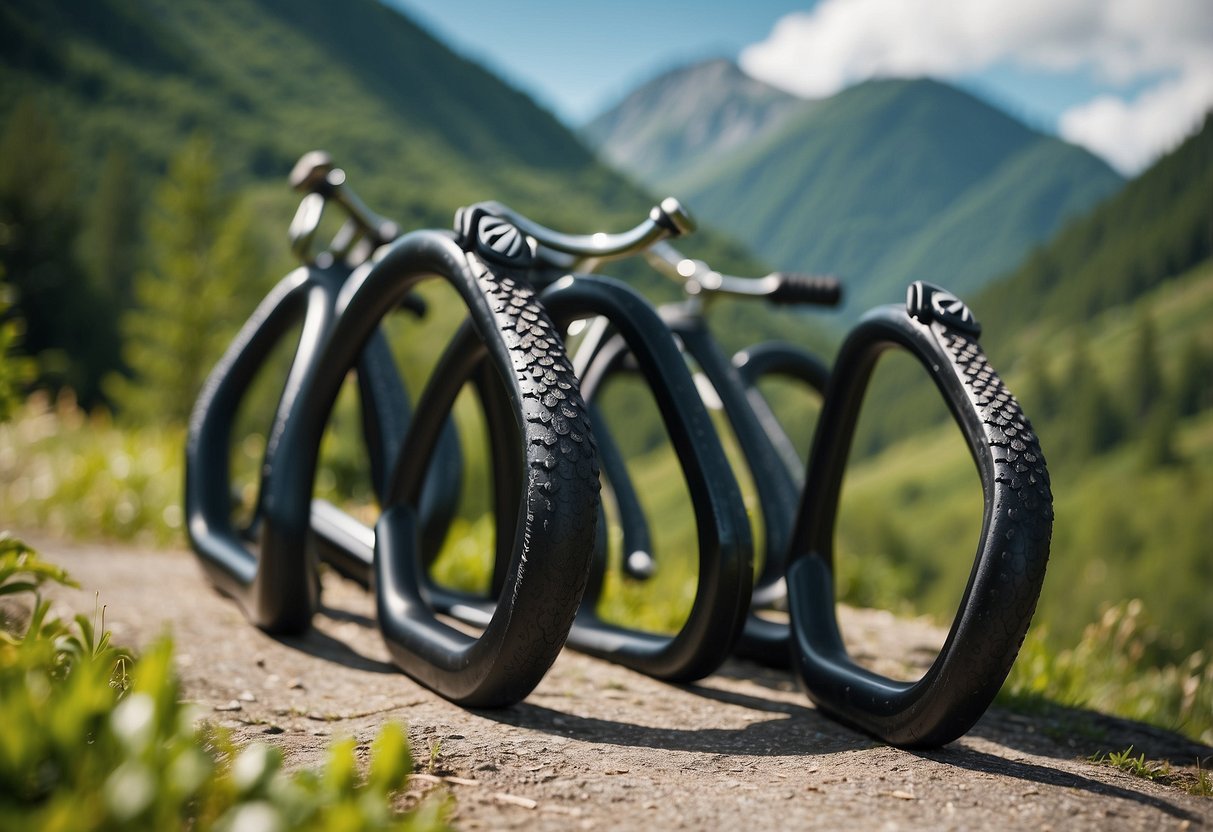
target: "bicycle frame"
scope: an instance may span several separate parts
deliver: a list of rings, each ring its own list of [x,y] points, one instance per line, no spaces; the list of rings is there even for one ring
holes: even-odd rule
[[[321,348],[335,326],[337,298],[350,272],[343,266],[300,268],[283,279],[258,307],[207,379],[191,417],[186,453],[185,501],[189,539],[213,583],[236,600],[254,623],[270,632],[297,633],[307,629],[318,602],[318,588],[306,548],[283,528],[308,528],[308,512],[297,514],[275,511],[292,485],[273,473],[283,453],[281,439],[297,417],[296,403],[313,383]],[[301,334],[275,414],[262,464],[257,502],[252,521],[244,529],[232,526],[228,450],[237,407],[272,350],[296,323],[301,323]],[[394,365],[386,343],[379,333],[370,338],[359,360],[359,387],[366,417],[377,428],[363,432],[377,490],[384,487],[388,462],[395,458],[403,419],[409,412],[407,399],[394,375]]]
[[[354,269],[399,232],[393,224],[371,213],[344,185],[344,176],[324,153],[310,153],[301,158],[289,178],[294,189],[307,191],[290,226],[291,247],[304,264],[282,280],[262,301],[207,378],[192,413],[186,451],[185,504],[189,539],[213,583],[239,603],[253,623],[271,632],[296,633],[306,630],[319,601],[314,563],[318,556],[349,572],[344,546],[322,503],[302,515],[277,512],[291,486],[273,473],[279,457],[300,452],[281,443],[297,416],[296,404],[314,382],[323,347],[337,323],[339,299]],[[297,324],[301,332],[269,430],[252,520],[240,529],[232,524],[228,451],[238,406],[273,350]],[[381,498],[412,412],[385,337],[378,329],[370,335],[355,365],[372,490]],[[421,509],[425,539],[432,547],[445,531],[459,487],[460,464],[457,438],[451,425],[442,438],[441,452],[446,462],[428,482]],[[327,252],[314,256],[311,249],[328,198],[340,203],[350,217]],[[313,513],[317,514],[307,546],[296,545],[297,529],[307,529]],[[401,305],[420,315],[425,310],[415,299],[404,298]]]
[[[207,381],[190,423],[185,499],[191,539],[215,585],[235,597],[258,626],[280,633],[305,629],[317,602],[316,555],[374,589],[380,626],[393,659],[407,674],[461,705],[491,707],[512,704],[531,692],[565,643],[668,681],[691,681],[712,672],[734,648],[775,665],[791,662],[822,711],[899,746],[936,746],[965,733],[987,708],[1008,672],[1033,613],[1047,564],[1053,501],[1045,462],[1031,425],[978,346],[980,328],[957,297],[921,281],[912,285],[905,306],[873,309],[847,336],[830,374],[812,355],[782,343],[759,344],[728,359],[706,327],[702,296],[720,292],[792,302],[838,294],[836,284],[781,274],[754,281],[700,274],[691,301],[656,309],[623,283],[578,271],[641,252],[694,227],[675,200],[663,201],[643,224],[624,234],[575,236],[552,232],[492,202],[459,211],[454,232],[420,231],[396,239],[396,228],[357,201],[325,157],[304,170],[305,197],[291,229],[296,251],[305,256],[326,200],[339,202],[351,217],[328,254],[291,273],[264,300]],[[862,400],[879,355],[892,348],[911,353],[940,391],[967,443],[984,490],[983,524],[969,580],[943,649],[917,682],[898,682],[867,670],[848,657],[835,616],[833,542],[842,479]],[[607,433],[596,449],[587,404],[614,373],[638,372],[652,392],[690,493],[697,528],[699,580],[689,618],[670,638],[609,623],[597,614],[607,562],[597,490],[599,458],[625,527],[625,567],[643,578],[649,528],[620,452]],[[452,405],[468,383],[477,390],[488,428],[497,532],[491,598],[463,596],[435,585],[426,569],[454,509]],[[230,521],[227,449],[237,406],[274,345],[298,322],[303,330],[275,413],[253,520],[240,529]],[[349,369],[356,369],[372,485],[384,509],[373,532],[311,496],[321,438]],[[469,311],[412,410],[379,326],[422,279],[447,280]],[[784,375],[825,393],[806,475],[757,386],[767,376]],[[696,364],[732,427],[756,486],[766,532],[766,558],[756,578],[750,526],[739,488],[688,362]],[[593,320],[573,363],[564,353],[563,338],[573,321]],[[755,614],[781,598],[786,585],[791,628]],[[474,623],[482,632],[473,637],[438,618],[443,613]]]
[[[664,305],[657,310],[663,322],[676,337],[677,343],[711,386],[735,436],[757,492],[764,530],[764,556],[761,570],[755,577],[751,611],[735,652],[771,666],[786,667],[790,664],[788,625],[759,616],[757,609],[775,606],[787,596],[784,578],[786,555],[799,503],[804,465],[756,385],[766,375],[785,375],[820,392],[825,390],[829,371],[814,355],[792,345],[770,342],[739,352],[731,361],[722,351],[707,325],[702,297],[694,296],[684,302]],[[643,580],[652,569],[652,552],[646,520],[625,465],[611,439],[609,427],[595,421],[607,487],[615,497],[623,532],[625,573]],[[626,343],[602,322],[589,328],[573,357],[588,400],[611,374],[624,368],[630,357]]]

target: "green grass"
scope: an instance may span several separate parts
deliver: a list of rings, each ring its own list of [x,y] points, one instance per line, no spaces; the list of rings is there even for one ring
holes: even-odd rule
[[[1151,622],[1143,604],[1137,600],[1108,607],[1098,621],[1088,626],[1076,645],[1058,650],[1050,646],[1045,626],[1035,628],[1024,642],[1017,661],[999,697],[1000,703],[1019,710],[1034,711],[1042,701],[1087,708],[1149,723],[1185,734],[1207,744],[1213,744],[1213,657],[1200,649],[1175,662],[1167,659],[1167,634]]]
[[[1205,797],[1213,797],[1213,778],[1211,778],[1209,772],[1202,767],[1198,761],[1196,774],[1193,781],[1188,788],[1188,792],[1196,796]]]
[[[1098,753],[1089,758],[1091,762],[1116,768],[1134,776],[1153,781],[1169,781],[1172,776],[1172,770],[1168,763],[1160,761],[1153,761],[1147,762],[1143,753],[1136,758],[1132,756],[1133,746],[1130,746],[1122,752],[1104,752]]]
[[[27,401],[12,422],[0,425],[0,514],[11,527],[43,530],[60,536],[133,540],[162,546],[183,541],[181,498],[184,430],[153,427],[126,429],[116,426],[104,411],[89,415],[78,409],[70,396],[53,402],[38,394]]]
[[[1089,758],[1089,762],[1114,768],[1136,777],[1182,788],[1190,794],[1199,797],[1213,797],[1213,782],[1197,758],[1194,772],[1173,768],[1170,762],[1163,760],[1147,760],[1144,753],[1133,756],[1133,745],[1120,752],[1099,752]]]

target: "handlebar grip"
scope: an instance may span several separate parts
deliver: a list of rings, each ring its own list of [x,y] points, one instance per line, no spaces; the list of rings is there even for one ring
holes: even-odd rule
[[[779,280],[777,287],[766,296],[769,301],[778,304],[809,304],[821,306],[837,306],[842,299],[842,287],[837,278],[826,276],[817,276],[795,273],[778,272],[771,275]]]

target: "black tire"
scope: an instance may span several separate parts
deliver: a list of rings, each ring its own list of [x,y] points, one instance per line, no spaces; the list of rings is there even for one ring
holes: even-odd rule
[[[755,576],[752,600],[753,609],[779,608],[785,603],[784,560],[786,544],[794,524],[804,465],[756,385],[765,377],[787,378],[823,395],[830,372],[820,359],[795,345],[768,341],[743,350],[727,360],[699,319],[684,319],[675,314],[666,319],[716,387],[758,490],[763,521],[767,528],[767,549],[762,571]],[[637,496],[621,452],[613,444],[608,428],[595,420],[606,490],[612,495],[622,533],[625,576],[644,580],[657,569],[646,515]],[[787,668],[791,665],[789,626],[751,613],[736,644],[736,654],[771,667]],[[586,394],[594,414],[594,397],[611,377],[620,373],[637,373],[639,369],[624,340],[617,335],[606,340],[589,363],[594,378],[599,379]],[[605,570],[605,560],[594,567],[600,573]],[[590,580],[601,582],[603,575],[593,574]]]
[[[315,468],[315,453],[344,375],[382,318],[421,280],[440,276],[453,286],[468,309],[469,319],[444,353],[419,400],[383,500],[384,509],[375,534],[374,581],[380,625],[394,662],[408,675],[459,705],[498,708],[519,701],[534,688],[564,645],[584,590],[594,545],[598,498],[596,452],[585,408],[560,338],[531,289],[502,268],[491,269],[476,255],[463,250],[452,234],[425,230],[401,237],[373,266],[356,273],[343,292],[338,317],[314,376],[282,430],[282,443],[303,451],[281,461],[274,474],[295,485],[267,514],[288,516],[307,511]],[[428,464],[459,390],[485,359],[507,392],[524,468],[518,471],[520,502],[508,573],[498,604],[477,638],[438,620],[424,595],[423,561],[417,515]]]
[[[253,623],[272,633],[298,633],[307,629],[318,600],[315,579],[304,567],[302,552],[282,552],[261,543],[268,525],[263,506],[273,501],[272,486],[262,477],[254,519],[248,526],[235,527],[231,511],[232,482],[228,454],[234,420],[240,403],[272,352],[298,322],[305,321],[277,407],[274,424],[282,422],[307,383],[313,362],[334,322],[336,297],[347,274],[344,270],[298,269],[279,282],[255,310],[206,380],[191,415],[185,458],[185,509],[189,539],[210,579],[219,589],[236,600]],[[268,445],[262,470],[269,468],[272,453]],[[306,518],[292,518],[306,526]]]
[[[566,326],[579,317],[602,316],[608,319],[651,390],[686,483],[695,516],[697,539],[698,582],[691,610],[680,631],[668,637],[610,624],[597,615],[601,575],[594,577],[568,641],[572,647],[668,681],[691,682],[714,672],[728,656],[742,631],[751,595],[753,574],[753,542],[741,492],[710,417],[670,330],[647,300],[625,284],[602,276],[579,275],[576,279],[551,286],[541,296],[556,323]],[[614,368],[616,350],[606,349],[601,364],[593,360],[580,378],[582,393],[589,399]]]
[[[303,552],[277,549],[272,542],[281,538],[267,523],[308,524],[306,516],[268,518],[264,507],[277,502],[280,480],[265,476],[277,454],[297,452],[280,446],[278,427],[284,424],[311,378],[324,342],[336,323],[335,307],[350,270],[343,266],[297,269],[278,283],[255,310],[207,378],[191,416],[185,463],[185,505],[189,538],[211,580],[225,593],[237,600],[253,623],[271,632],[296,633],[306,630],[318,601],[316,579]],[[298,324],[301,330],[271,425],[266,425],[268,442],[252,521],[239,527],[233,522],[230,496],[234,491],[228,456],[234,419],[253,382],[274,352]],[[356,366],[365,441],[373,490],[380,495],[412,411],[385,338],[376,330],[359,355]],[[450,521],[450,506],[458,492],[458,479],[433,477],[427,483],[426,528],[429,538],[440,538]],[[349,559],[323,534],[315,534],[309,543],[313,550],[348,575]],[[446,442],[446,454],[458,456],[458,447]]]
[[[1032,617],[1046,571],[1053,518],[1049,476],[1037,437],[1020,406],[991,367],[977,341],[979,329],[966,309],[954,296],[925,284],[914,284],[908,310],[890,306],[869,313],[851,333],[839,353],[816,436],[788,576],[794,660],[810,697],[825,711],[892,744],[910,747],[938,747],[964,734],[986,710],[1008,675]],[[944,646],[929,670],[916,682],[897,682],[858,666],[847,655],[834,613],[833,540],[840,486],[864,393],[879,354],[894,347],[907,350],[922,363],[940,391],[968,445],[980,476],[984,497],[982,532],[969,581]]]
[[[670,331],[649,303],[624,283],[597,275],[578,275],[575,280],[563,281],[545,289],[540,298],[559,328],[581,318],[602,316],[616,333],[587,363],[580,376],[581,394],[591,400],[600,385],[616,370],[616,362],[626,358],[651,389],[691,498],[697,530],[699,578],[691,611],[679,632],[669,636],[624,627],[604,620],[598,613],[607,565],[604,535],[600,533],[581,606],[568,639],[568,646],[669,681],[690,682],[712,673],[727,657],[744,623],[751,592],[753,546],[741,493],[705,407]],[[454,593],[432,585],[425,588],[434,607],[469,623],[482,624],[494,612],[494,601]],[[610,484],[623,489],[635,504],[632,514],[647,540],[647,525],[618,449],[597,430],[599,464],[620,466]],[[498,541],[514,534],[498,513]],[[492,439],[495,450],[505,444],[498,435]],[[504,572],[498,559],[493,580]],[[600,510],[600,527],[605,529],[605,518]]]

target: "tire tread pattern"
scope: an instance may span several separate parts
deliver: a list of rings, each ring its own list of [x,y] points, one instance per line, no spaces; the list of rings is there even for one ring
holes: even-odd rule
[[[513,359],[525,429],[526,478],[519,583],[528,583],[527,597],[538,602],[532,607],[520,609],[518,597],[508,599],[510,619],[525,617],[529,637],[512,641],[516,648],[500,658],[506,665],[506,675],[518,683],[496,693],[491,700],[476,703],[487,706],[511,704],[525,697],[552,664],[566,640],[585,589],[596,532],[599,485],[597,450],[587,409],[560,335],[529,284],[505,271],[489,269],[476,255],[467,258]],[[559,562],[534,562],[535,558],[551,559],[554,554]],[[536,552],[537,541],[551,541]],[[499,598],[499,608],[508,600]]]

